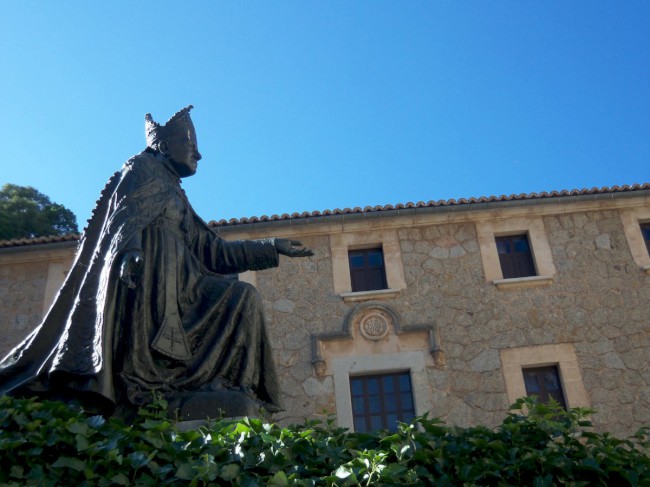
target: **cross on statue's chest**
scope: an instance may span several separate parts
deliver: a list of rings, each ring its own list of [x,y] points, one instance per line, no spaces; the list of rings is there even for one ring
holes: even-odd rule
[[[169,345],[171,352],[175,351],[177,345],[180,345],[180,347],[184,352],[185,348],[185,344],[182,336],[178,333],[176,333],[176,330],[171,327],[165,335],[165,338],[169,341]]]

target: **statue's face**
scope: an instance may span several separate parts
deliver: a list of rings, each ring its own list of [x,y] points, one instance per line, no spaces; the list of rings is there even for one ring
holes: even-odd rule
[[[186,134],[176,134],[167,140],[167,155],[175,170],[180,177],[186,177],[194,175],[197,169],[197,163],[202,157],[198,151],[195,131],[191,127]]]

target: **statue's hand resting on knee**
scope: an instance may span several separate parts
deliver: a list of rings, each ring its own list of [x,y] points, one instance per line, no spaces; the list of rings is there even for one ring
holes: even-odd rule
[[[143,271],[144,258],[140,249],[133,249],[126,252],[122,258],[122,262],[120,268],[120,278],[129,289],[135,289],[139,281]]]

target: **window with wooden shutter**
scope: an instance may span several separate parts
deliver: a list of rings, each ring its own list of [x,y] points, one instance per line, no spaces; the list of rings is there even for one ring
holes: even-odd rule
[[[356,376],[350,378],[350,386],[354,427],[355,432],[366,432],[387,429],[391,431],[396,431],[398,422],[410,422],[415,417],[415,413],[410,372],[406,371],[396,373]]]
[[[354,250],[349,250],[349,262],[352,290],[354,292],[387,289],[385,268],[382,247],[377,248]]]
[[[540,402],[549,402],[552,398],[559,403],[562,407],[566,409],[566,404],[562,388],[557,366],[544,366],[546,367],[525,368],[522,370],[524,378],[524,382],[527,395],[529,396],[536,395]]]
[[[513,235],[509,236],[495,237],[496,244],[503,276],[504,279],[533,276],[537,275],[529,241],[528,236],[524,235]]]

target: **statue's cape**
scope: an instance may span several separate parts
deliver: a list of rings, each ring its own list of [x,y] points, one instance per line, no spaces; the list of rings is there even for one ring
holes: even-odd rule
[[[168,170],[160,167],[161,163],[154,155],[144,152],[126,162],[121,172],[115,173],[104,188],[81,239],[74,263],[53,304],[41,324],[19,345],[6,356],[0,364],[0,393],[7,393],[27,385],[34,391],[50,389],[53,382],[59,381],[72,389],[97,393],[114,403],[115,398],[111,363],[115,331],[112,324],[119,322],[116,315],[125,311],[116,307],[121,300],[117,294],[126,292],[126,286],[120,284],[118,258],[126,250],[132,237],[153,221],[178,189],[178,177]]]

